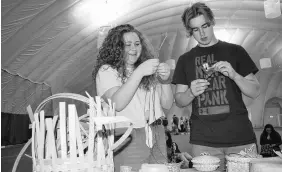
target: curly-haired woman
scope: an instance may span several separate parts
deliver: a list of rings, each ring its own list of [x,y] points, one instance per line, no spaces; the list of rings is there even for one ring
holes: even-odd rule
[[[116,105],[116,115],[120,116],[124,116],[130,119],[133,123],[134,129],[128,139],[119,147],[115,150],[114,155],[115,171],[119,171],[120,165],[127,165],[133,167],[131,170],[138,171],[143,163],[162,163],[167,162],[166,144],[165,139],[164,127],[162,126],[161,119],[164,115],[162,108],[169,109],[173,102],[173,94],[169,83],[170,69],[167,64],[159,62],[151,48],[150,44],[141,33],[129,24],[116,26],[110,30],[101,47],[97,58],[97,62],[93,72],[93,77],[96,82],[97,94],[105,100],[111,99]],[[115,136],[120,136],[125,130],[128,124],[121,123],[116,125]]]

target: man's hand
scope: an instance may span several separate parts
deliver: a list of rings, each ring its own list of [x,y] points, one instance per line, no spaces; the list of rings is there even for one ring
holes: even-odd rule
[[[216,63],[211,67],[214,67],[214,70],[219,72],[226,76],[227,76],[231,79],[234,80],[235,76],[238,75],[236,71],[233,68],[229,62],[225,61],[220,61]]]
[[[191,88],[190,86],[191,92],[195,97],[203,93],[208,87],[209,84],[210,86],[210,84],[207,80],[203,79],[198,79],[191,82]]]

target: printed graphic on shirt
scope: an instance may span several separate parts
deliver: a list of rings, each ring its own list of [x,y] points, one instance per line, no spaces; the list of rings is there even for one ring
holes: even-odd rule
[[[210,115],[226,113],[230,112],[230,107],[227,98],[226,77],[220,73],[210,68],[212,65],[216,63],[214,56],[214,54],[210,54],[201,56],[195,58],[195,66],[196,79],[207,79],[210,83],[209,87],[205,90],[205,92],[198,96],[196,102],[197,100],[197,104],[198,110],[199,115]]]

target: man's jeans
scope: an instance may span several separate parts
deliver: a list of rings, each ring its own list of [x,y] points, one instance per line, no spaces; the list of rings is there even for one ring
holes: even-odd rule
[[[231,153],[239,153],[241,150],[250,149],[253,145],[254,147],[253,151],[257,153],[257,148],[254,142],[253,144],[249,144],[240,146],[230,147],[217,148],[205,146],[197,145],[192,145],[192,151],[193,157],[202,155],[200,154],[203,153],[209,153],[210,155],[218,157],[220,160],[220,167],[216,170],[221,171],[225,171],[226,169],[226,164],[225,155],[227,155]]]

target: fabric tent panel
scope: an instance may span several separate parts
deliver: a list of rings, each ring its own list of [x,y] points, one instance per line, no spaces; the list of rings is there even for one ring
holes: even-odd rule
[[[39,104],[41,102],[46,98],[52,95],[51,90],[51,88],[43,83],[42,84],[36,83],[34,83],[17,75],[13,75],[8,72],[4,70],[1,70],[1,74],[2,78],[1,83],[2,88],[1,89],[2,98],[1,99],[1,107],[2,105],[1,112],[2,112],[14,114],[27,114],[26,107],[30,104],[32,108],[34,111]],[[50,105],[48,109],[48,111],[52,112],[52,106]]]

